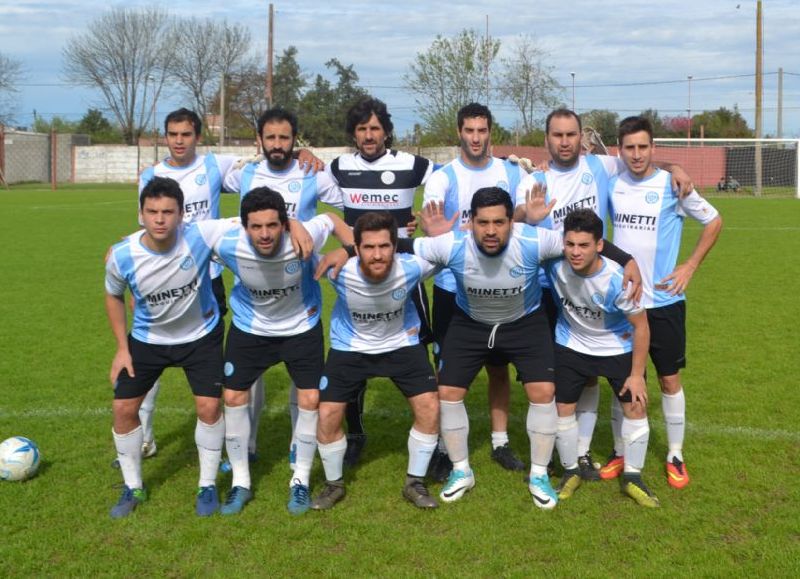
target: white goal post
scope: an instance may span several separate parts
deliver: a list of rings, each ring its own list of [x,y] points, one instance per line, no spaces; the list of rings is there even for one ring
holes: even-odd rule
[[[710,193],[730,195],[775,197],[780,196],[793,196],[800,199],[800,139],[742,139],[696,138],[688,139],[656,138],[656,160],[677,162],[689,173],[698,189]]]

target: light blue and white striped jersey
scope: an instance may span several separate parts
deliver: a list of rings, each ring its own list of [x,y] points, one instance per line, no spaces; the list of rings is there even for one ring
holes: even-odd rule
[[[415,254],[431,262],[449,267],[454,275],[457,305],[474,320],[487,324],[510,323],[540,308],[541,289],[538,279],[539,265],[546,259],[560,256],[563,252],[563,240],[561,234],[542,228],[515,223],[507,247],[498,255],[488,256],[480,251],[471,233],[461,231],[451,232],[436,237],[415,239],[414,248]]]
[[[509,161],[493,157],[485,167],[476,168],[467,165],[458,157],[430,175],[425,186],[423,204],[444,201],[445,216],[450,218],[456,213],[460,215],[453,227],[454,232],[470,222],[470,210],[472,197],[477,190],[486,187],[498,187],[510,193],[512,200],[516,204],[525,203],[524,194],[519,198],[519,186],[526,174],[523,168]],[[451,272],[445,269],[435,277],[434,284],[450,292],[456,292],[455,281]]]
[[[635,257],[643,279],[642,305],[647,309],[661,307],[686,299],[683,293],[672,297],[667,291],[656,289],[656,285],[673,271],[677,262],[684,218],[688,215],[705,226],[718,216],[718,211],[695,191],[682,199],[673,193],[671,183],[671,173],[657,168],[654,174],[641,180],[635,179],[628,171],[611,180],[609,201],[614,231],[614,244]]]
[[[142,244],[143,229],[134,233],[112,247],[106,262],[105,289],[109,295],[122,296],[128,287],[134,300],[134,305],[131,335],[138,340],[149,344],[170,345],[190,343],[208,334],[216,325],[219,319],[218,305],[212,291],[208,267],[212,254],[211,247],[215,240],[213,235],[206,237],[196,224],[182,225],[175,246],[167,252],[155,253]]]
[[[140,174],[138,191],[139,195],[154,176],[170,178],[179,183],[184,196],[184,207],[183,220],[187,223],[220,218],[220,197],[224,177],[230,172],[238,158],[234,156],[208,153],[204,155],[197,155],[193,163],[184,167],[173,167],[166,160],[147,168]],[[223,268],[218,264],[211,262],[211,278],[219,277]]]
[[[632,351],[633,328],[626,316],[644,310],[626,298],[622,282],[624,269],[618,264],[599,255],[603,263],[600,270],[586,277],[576,273],[565,258],[548,261],[545,266],[553,291],[557,295],[558,317],[555,334],[556,343],[578,352],[595,356],[614,356]]]
[[[343,209],[342,192],[327,171],[305,174],[297,161],[293,159],[287,170],[279,171],[271,169],[266,160],[256,163],[249,163],[241,169],[230,172],[224,180],[224,185],[227,190],[239,192],[241,199],[253,189],[266,186],[282,195],[286,204],[288,217],[301,221],[307,221],[316,215],[318,200],[339,209]]]
[[[386,279],[376,283],[368,280],[362,275],[358,257],[350,258],[335,280],[328,278],[337,295],[330,322],[330,344],[332,349],[370,354],[378,354],[413,345],[419,344],[420,319],[411,298],[417,284],[439,270],[434,265],[414,255],[395,254],[393,267]]]
[[[329,217],[320,215],[303,224],[314,242],[315,252],[309,260],[299,259],[292,246],[289,234],[284,232],[279,249],[274,256],[264,257],[255,250],[244,227],[239,224],[230,227],[214,246],[214,251],[228,268],[235,274],[235,282],[230,297],[230,306],[233,313],[233,322],[241,331],[262,336],[292,336],[308,331],[319,322],[322,303],[319,283],[313,277],[318,260],[317,253],[325,243],[334,226]]]

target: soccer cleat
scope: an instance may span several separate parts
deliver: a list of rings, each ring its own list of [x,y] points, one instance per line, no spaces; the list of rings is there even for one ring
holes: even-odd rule
[[[578,458],[578,467],[580,478],[584,481],[599,481],[601,478],[600,472],[595,467],[590,451],[586,454]]]
[[[447,453],[436,448],[433,452],[427,471],[427,476],[433,481],[439,483],[446,481],[453,467],[453,465]]]
[[[676,457],[673,457],[672,461],[666,463],[666,472],[668,484],[674,488],[681,489],[688,485],[690,481],[690,479],[684,463]]]
[[[144,488],[131,489],[127,486],[123,486],[123,490],[119,500],[115,506],[111,509],[110,514],[111,518],[117,519],[126,517],[141,503],[147,500],[147,494]]]
[[[581,485],[583,478],[580,476],[578,468],[574,470],[569,470],[565,471],[559,484],[556,488],[558,499],[562,500],[570,498]]]
[[[475,486],[475,479],[472,470],[465,472],[461,470],[452,470],[440,494],[440,498],[445,502],[454,502],[462,498],[464,494]]]
[[[359,462],[361,454],[366,443],[367,438],[366,434],[347,434],[347,447],[344,458],[344,465],[349,468],[355,467]]]
[[[239,514],[247,503],[252,499],[253,495],[251,490],[241,486],[234,486],[228,493],[225,502],[220,508],[221,515],[232,515]]]
[[[326,481],[325,486],[319,495],[311,502],[311,508],[315,510],[328,510],[345,497],[346,493],[343,480],[339,480],[337,481]]]
[[[157,448],[155,440],[150,441],[143,442],[142,447],[142,458],[144,459],[152,457],[157,454]]]
[[[646,486],[643,482],[640,476],[636,475],[632,476],[627,475],[623,475],[621,487],[622,492],[636,501],[640,506],[651,508],[656,508],[660,506],[659,500]]]
[[[493,449],[491,454],[491,458],[505,469],[513,471],[521,471],[525,470],[525,464],[517,456],[510,447],[509,443],[504,443],[506,444]]]
[[[203,487],[198,487],[196,499],[196,512],[198,516],[209,516],[216,512],[219,508],[219,500],[217,490],[215,484]]]
[[[604,480],[609,480],[619,477],[624,468],[624,457],[618,455],[613,450],[605,465],[602,466],[599,471],[600,478]]]
[[[558,502],[558,496],[552,487],[548,475],[541,475],[537,477],[531,477],[529,481],[529,490],[532,496],[533,502],[537,507],[546,510],[554,509]]]
[[[403,497],[405,498],[415,506],[419,508],[428,509],[438,508],[438,504],[436,500],[430,496],[429,492],[422,479],[415,477],[408,477],[402,492]]]
[[[310,490],[308,486],[300,484],[298,483],[292,485],[290,489],[290,498],[287,507],[288,511],[294,515],[299,515],[308,511],[311,506]]]

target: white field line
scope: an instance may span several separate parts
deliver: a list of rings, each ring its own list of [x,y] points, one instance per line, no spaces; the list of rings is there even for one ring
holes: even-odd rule
[[[135,205],[136,200],[134,198],[133,201],[112,201],[100,202],[80,203],[58,204],[39,206],[31,206],[30,210],[67,209],[83,209],[89,206],[101,206],[124,205]]]

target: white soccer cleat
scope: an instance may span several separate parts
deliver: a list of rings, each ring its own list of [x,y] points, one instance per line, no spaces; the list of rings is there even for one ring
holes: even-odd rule
[[[556,507],[558,501],[558,497],[550,482],[549,478],[546,474],[536,477],[531,477],[529,481],[529,490],[532,496],[534,504],[539,508],[545,510],[550,510]]]
[[[155,440],[153,440],[148,442],[147,441],[143,442],[142,447],[142,458],[149,458],[157,454],[157,448]]]
[[[475,479],[472,469],[467,472],[456,470],[451,471],[447,481],[440,493],[441,500],[445,502],[454,502],[462,498],[464,494],[475,486]]]

